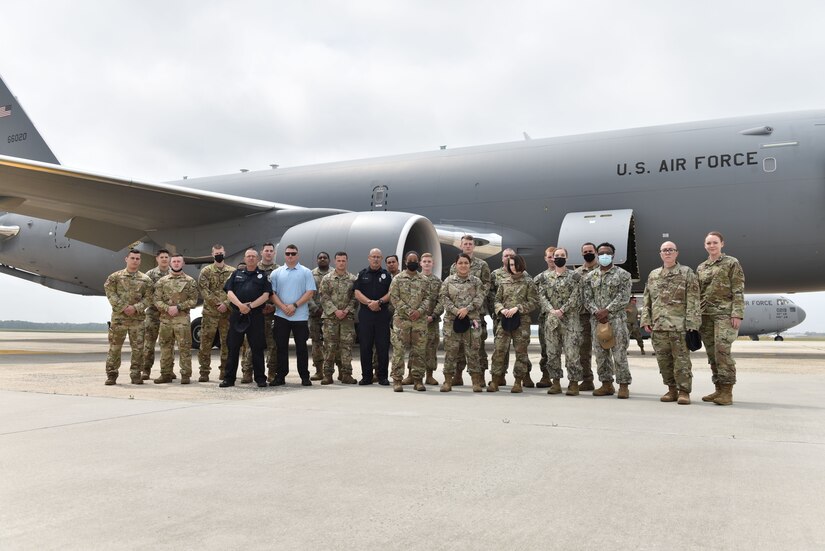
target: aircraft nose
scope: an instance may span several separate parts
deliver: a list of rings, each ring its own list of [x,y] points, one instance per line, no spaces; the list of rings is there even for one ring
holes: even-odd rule
[[[797,306],[797,311],[798,323],[802,323],[806,318],[806,313],[802,307]]]

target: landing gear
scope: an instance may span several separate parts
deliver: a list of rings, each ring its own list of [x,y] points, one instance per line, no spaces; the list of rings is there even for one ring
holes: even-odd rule
[[[757,335],[751,335],[750,338],[753,341],[759,341],[759,336]]]
[[[784,339],[781,335],[777,335],[774,337],[774,341],[784,341]]]

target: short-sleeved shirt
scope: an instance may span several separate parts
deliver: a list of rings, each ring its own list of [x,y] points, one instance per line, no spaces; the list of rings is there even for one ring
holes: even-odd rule
[[[308,291],[317,291],[314,277],[311,270],[298,263],[294,268],[290,268],[286,265],[281,266],[270,275],[272,286],[272,291],[276,294],[283,304],[294,304]],[[309,317],[309,307],[307,303],[299,305],[293,316],[288,316],[280,308],[276,308],[275,315],[290,321],[307,321]]]
[[[246,303],[253,302],[266,292],[268,294],[272,294],[272,287],[265,273],[256,267],[254,271],[248,271],[245,269],[240,269],[233,272],[224,285],[224,291],[229,292],[231,290],[242,303]],[[262,309],[264,305],[260,305],[257,309]]]
[[[366,297],[371,300],[377,300],[387,295],[389,291],[392,278],[391,274],[385,269],[371,270],[369,267],[361,270],[355,283],[354,290],[358,290]],[[376,314],[379,312],[373,312],[367,308],[362,307],[360,311],[365,314],[371,313]],[[389,304],[385,302],[381,307],[381,312],[389,310]]]

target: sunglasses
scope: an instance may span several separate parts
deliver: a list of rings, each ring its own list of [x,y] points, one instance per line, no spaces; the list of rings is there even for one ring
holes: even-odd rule
[[[285,256],[295,256],[299,253],[295,252],[284,252]]]

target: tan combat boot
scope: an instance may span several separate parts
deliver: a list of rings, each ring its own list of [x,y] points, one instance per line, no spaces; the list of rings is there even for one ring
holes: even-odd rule
[[[676,401],[678,396],[677,387],[674,385],[668,385],[668,392],[667,392],[659,398],[661,402],[672,402]]]
[[[414,378],[413,382],[414,386],[414,390],[419,391],[425,391],[427,390],[421,378]]]
[[[329,385],[333,384],[332,373],[324,373],[321,380],[321,385]]]
[[[189,384],[191,383],[191,379],[190,376],[186,376],[182,375],[181,378],[180,384]]]
[[[176,375],[173,370],[173,373],[172,371],[171,376],[173,380],[177,379],[177,375]]]
[[[543,370],[542,374],[542,378],[536,384],[536,388],[548,388],[552,385],[551,380],[549,373]]]
[[[415,381],[411,373],[411,371],[408,367],[408,373],[406,377],[402,379],[401,384],[406,386],[413,385]]]
[[[311,381],[319,381],[323,380],[324,376],[322,367],[316,366],[315,368],[315,372],[310,378]]]
[[[204,383],[205,382],[209,382],[209,376],[204,374],[201,374],[199,377],[198,382]]]
[[[611,382],[602,382],[601,387],[593,391],[593,396],[604,396],[613,395],[615,392],[615,388]]]
[[[445,380],[440,389],[440,392],[450,392],[452,389],[452,377],[449,376],[445,374]]]
[[[582,391],[593,391],[595,388],[594,384],[592,380],[584,380],[579,386],[579,390]]]
[[[462,386],[464,385],[462,375],[463,369],[457,369],[453,376],[452,382],[452,386]]]
[[[619,386],[619,390],[617,396],[618,399],[627,399],[630,397],[629,388],[629,384],[625,383],[620,383]]]
[[[493,379],[497,384],[500,387],[506,386],[506,373],[502,373],[498,375],[493,375]]]
[[[498,377],[499,376],[493,375],[491,382],[487,385],[487,389],[486,387],[487,392],[496,392],[499,390]]]
[[[645,351],[643,346],[641,346],[640,345],[641,355],[645,355]]]
[[[691,403],[690,398],[688,393],[680,390],[678,393],[678,398],[677,403],[680,405],[688,405]]]
[[[522,379],[522,381],[523,387],[528,388],[533,388],[536,386],[535,385],[530,376],[529,370]]]
[[[513,385],[511,389],[511,393],[522,393],[523,391],[522,385],[522,381],[520,377],[516,377]]]
[[[403,381],[394,379],[392,383],[393,391],[396,392],[403,392],[403,387],[402,382]]]
[[[437,385],[438,381],[433,377],[433,370],[429,368],[426,372],[425,384],[430,385]]]
[[[472,392],[482,392],[481,380],[483,375],[479,373],[471,373],[472,385]]]
[[[562,390],[560,382],[560,379],[552,379],[552,384],[550,388],[548,389],[547,394],[559,394],[563,391]]]
[[[219,380],[223,381],[226,377],[226,375],[225,368],[220,368],[219,373]],[[174,379],[174,375],[173,373],[173,377]]]
[[[114,385],[116,384],[117,376],[116,374],[107,374],[107,378],[105,382],[105,385],[109,386]]]
[[[131,381],[131,384],[136,385],[141,385],[143,384],[143,380],[140,375],[138,375],[134,377],[130,377]]]
[[[144,371],[141,376],[142,380],[149,380],[150,378],[150,371]]]
[[[253,381],[253,373],[250,371],[243,373],[242,378],[240,382],[243,384],[251,384]]]
[[[566,395],[571,396],[578,396],[579,394],[579,383],[576,381],[570,381],[568,388],[566,392]]]
[[[351,374],[346,374],[340,377],[340,381],[344,384],[357,384],[357,381],[353,378]]]
[[[167,375],[160,374],[162,375],[158,378],[154,379],[154,383],[156,384],[160,384],[171,383],[173,379],[172,380],[171,374],[165,374]]]
[[[720,392],[720,385],[716,383],[715,387],[715,391],[712,393],[708,395],[702,397],[702,401],[708,402],[712,402],[719,396]]]
[[[729,384],[722,384],[718,386],[720,387],[719,394],[712,402],[718,405],[730,405],[733,403],[732,390],[733,385]]]

